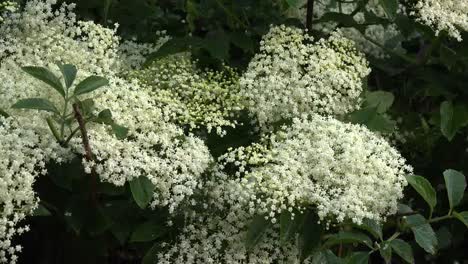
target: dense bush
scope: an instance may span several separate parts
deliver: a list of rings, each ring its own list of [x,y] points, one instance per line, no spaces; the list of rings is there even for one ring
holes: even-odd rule
[[[0,263],[307,263],[463,263],[467,262],[468,198],[466,193],[468,100],[468,2],[464,0],[234,0],[117,0],[62,2],[56,0],[0,1]]]

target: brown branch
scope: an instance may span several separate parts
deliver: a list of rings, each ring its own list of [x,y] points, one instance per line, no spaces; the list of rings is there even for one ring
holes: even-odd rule
[[[84,118],[77,103],[75,103],[72,105],[74,113],[74,116],[78,123],[80,132],[81,132],[82,141],[85,152],[85,157],[88,162],[92,162],[94,161],[92,152],[86,127]],[[97,204],[96,192],[96,174],[94,168],[94,166],[92,166],[91,171],[91,177],[90,182],[91,186],[90,191],[91,200],[96,204]]]
[[[77,103],[73,104],[74,115],[78,123],[79,127],[82,137],[82,142],[84,147],[85,153],[85,158],[89,161],[93,161],[93,158],[91,149],[89,141],[88,134],[86,129],[85,122],[82,115],[79,107]]]
[[[308,0],[307,3],[307,10],[306,23],[306,27],[309,32],[310,35],[312,31],[313,21],[314,3],[314,0]]]

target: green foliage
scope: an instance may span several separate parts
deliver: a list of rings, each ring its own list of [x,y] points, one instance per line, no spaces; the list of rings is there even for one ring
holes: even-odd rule
[[[276,220],[281,243],[298,242],[302,261],[307,258],[315,263],[450,263],[466,259],[468,220],[468,205],[466,191],[467,152],[468,98],[468,36],[464,35],[464,42],[457,42],[447,37],[442,31],[438,37],[428,28],[397,12],[399,4],[409,1],[378,0],[387,17],[381,19],[369,9],[364,13],[370,24],[387,25],[394,22],[401,33],[401,49],[393,49],[399,39],[380,44],[387,58],[368,57],[372,69],[360,109],[342,118],[347,121],[365,126],[390,138],[414,168],[416,175],[407,176],[408,184],[400,211],[383,223],[367,220],[360,225],[347,223],[327,229],[317,223],[314,208],[306,208],[304,213],[284,211]],[[124,256],[128,263],[155,263],[163,241],[171,244],[184,226],[184,207],[171,218],[175,225],[169,227],[166,209],[148,209],[155,187],[143,174],[124,186],[118,187],[103,183],[85,173],[79,158],[67,164],[48,164],[48,177],[41,178],[36,185],[41,201],[34,211],[32,238],[25,246],[44,252],[42,263],[78,263],[86,255],[86,260],[80,263],[123,263],[120,259],[112,262],[109,256]],[[239,1],[217,0],[162,1],[142,0],[130,1],[96,0],[77,0],[77,9],[80,17],[110,25],[116,21],[120,24],[119,33],[125,40],[134,37],[141,41],[153,42],[157,30],[166,30],[172,38],[157,51],[147,56],[147,65],[153,61],[175,53],[190,51],[200,66],[218,67],[223,63],[243,70],[258,49],[260,39],[267,31],[270,24],[302,25],[303,18],[291,18],[288,13],[302,7],[303,1],[292,0],[276,1],[243,0]],[[79,131],[71,105],[78,104],[86,124],[93,122],[108,125],[117,138],[124,139],[128,137],[128,129],[112,116],[112,109],[101,109],[97,114],[92,98],[81,100],[109,84],[105,77],[89,76],[79,83],[75,82],[78,70],[73,64],[58,64],[62,76],[58,77],[50,69],[32,66],[22,67],[26,73],[45,84],[63,98],[63,104],[55,105],[46,98],[25,98],[13,104],[12,108],[44,111],[44,119],[57,141],[65,146]],[[198,133],[206,138],[211,152],[216,157],[232,146],[246,145],[255,140],[252,133],[237,130],[222,139]],[[334,11],[314,20],[312,33],[316,39],[325,35],[317,29],[320,24],[329,22],[365,32],[365,25],[359,24],[352,15]],[[273,224],[261,214],[246,225],[245,247],[251,251]],[[39,263],[36,258],[28,258],[28,254],[36,256],[26,250],[23,263]],[[0,116],[9,117],[10,109],[0,109]],[[366,0],[357,0],[359,9],[363,10]],[[46,245],[54,234],[56,243]],[[69,261],[57,260],[62,253]],[[332,1],[336,6],[344,2]],[[240,129],[251,129],[248,124]]]
[[[149,203],[152,199],[154,190],[155,188],[151,181],[146,177],[140,177],[136,178],[130,182],[130,187],[133,198],[138,205],[142,209],[146,208]]]

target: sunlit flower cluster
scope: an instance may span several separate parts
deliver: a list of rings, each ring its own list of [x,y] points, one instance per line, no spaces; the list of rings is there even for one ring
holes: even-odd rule
[[[284,210],[300,209],[305,207],[316,206],[320,219],[333,222],[352,221],[359,224],[364,219],[373,219],[380,222],[388,215],[395,213],[398,199],[402,197],[403,188],[406,184],[404,174],[411,172],[411,168],[405,165],[405,161],[395,149],[383,139],[361,126],[343,123],[332,118],[325,118],[317,115],[308,120],[295,119],[292,125],[283,131],[269,137],[269,150],[262,154],[265,164],[261,166],[249,164],[250,158],[245,160],[236,152],[225,154],[225,164],[234,163],[244,175],[240,179],[244,187],[251,190],[251,210],[265,214],[273,218]],[[243,155],[249,157],[253,155]]]
[[[189,126],[192,129],[204,126],[210,131],[215,128],[218,134],[225,134],[223,127],[235,127],[237,124],[236,117],[238,112],[242,109],[241,98],[239,94],[238,76],[233,69],[226,67],[223,72],[218,72],[207,69],[202,71],[196,68],[195,62],[192,62],[189,54],[184,53],[171,56],[160,59],[152,63],[150,67],[129,73],[129,77],[138,79],[141,84],[151,89],[164,110],[166,115],[171,116],[172,120],[180,124]]]
[[[199,184],[199,177],[213,159],[202,141],[192,136],[185,136],[183,130],[170,122],[170,118],[165,116],[156,97],[151,89],[140,86],[138,82],[121,78],[121,73],[142,63],[143,54],[156,49],[158,45],[132,45],[127,42],[122,48],[115,29],[109,29],[90,22],[79,21],[73,12],[74,4],[64,4],[55,7],[56,0],[26,2],[23,12],[7,14],[4,22],[0,26],[0,80],[0,109],[10,114],[17,121],[14,126],[0,127],[2,153],[0,170],[2,217],[0,228],[1,245],[0,262],[15,261],[15,249],[10,244],[10,238],[16,233],[21,233],[25,228],[18,227],[15,231],[15,225],[30,212],[36,201],[32,187],[35,177],[45,172],[44,167],[47,162],[52,161],[57,163],[66,162],[84,151],[79,132],[64,149],[56,141],[44,120],[51,114],[34,110],[18,110],[10,107],[21,98],[46,98],[58,106],[63,107],[63,100],[57,92],[42,82],[24,73],[19,67],[32,65],[47,67],[59,76],[59,70],[55,62],[75,64],[79,70],[75,84],[91,75],[102,75],[110,81],[108,86],[88,94],[79,99],[93,98],[95,113],[110,108],[114,121],[128,129],[128,137],[118,140],[107,124],[87,123],[92,150],[95,160],[91,162],[83,160],[86,172],[95,171],[102,180],[121,185],[138,177],[148,177],[156,188],[152,206],[166,206],[173,211]],[[132,61],[132,65],[126,64],[126,59]],[[73,111],[69,105],[68,112]]]
[[[274,123],[300,116],[305,113],[317,113],[329,115],[338,115],[347,113],[356,109],[363,86],[363,80],[370,72],[368,65],[362,54],[355,50],[353,42],[343,37],[337,32],[332,33],[328,39],[321,39],[315,42],[303,30],[282,25],[270,29],[261,42],[260,52],[254,57],[240,81],[243,96],[247,99],[247,107],[256,117],[261,127],[266,127]]]
[[[468,1],[462,0],[419,0],[415,6],[416,11],[411,14],[418,16],[418,21],[419,21],[433,28],[438,36],[442,32],[446,32],[449,36],[461,41],[462,41],[461,31],[468,31]]]

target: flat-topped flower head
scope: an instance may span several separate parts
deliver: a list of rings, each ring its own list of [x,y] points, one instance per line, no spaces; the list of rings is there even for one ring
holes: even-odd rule
[[[308,119],[294,119],[292,126],[268,138],[268,147],[262,149],[258,156],[263,159],[253,159],[252,149],[246,152],[232,151],[222,158],[224,168],[228,164],[236,164],[240,173],[235,175],[250,195],[251,211],[260,212],[273,218],[280,214],[282,210],[301,210],[305,208],[316,208],[320,219],[332,223],[339,223],[347,220],[359,224],[365,219],[381,221],[387,216],[396,212],[397,202],[403,195],[403,189],[406,184],[405,175],[413,170],[405,164],[405,159],[386,141],[362,126],[344,123],[332,118],[315,115]]]
[[[355,110],[358,106],[359,97],[363,88],[363,80],[370,72],[367,62],[362,54],[356,50],[352,41],[341,36],[339,32],[334,32],[328,39],[321,39],[315,42],[303,30],[282,25],[270,29],[261,42],[260,52],[253,58],[240,81],[242,92],[247,101],[247,108],[256,118],[262,128],[267,128],[274,123],[294,118],[306,114],[341,115]]]
[[[170,116],[173,121],[182,125],[186,125],[191,129],[206,127],[209,133],[214,128],[219,135],[225,135],[225,127],[234,127],[238,124],[236,118],[239,112],[243,107],[239,93],[238,74],[232,69],[225,66],[223,71],[216,71],[208,69],[201,70],[196,67],[196,62],[192,61],[189,53],[183,53],[166,57],[155,61],[147,68],[128,73],[128,78],[134,78],[140,81],[142,85],[152,90],[153,95],[164,110],[166,115]]]
[[[415,6],[416,10],[411,13],[418,17],[418,21],[433,28],[437,36],[442,32],[446,32],[449,36],[458,40],[458,41],[462,41],[461,31],[468,31],[468,1],[464,0],[419,0]]]

